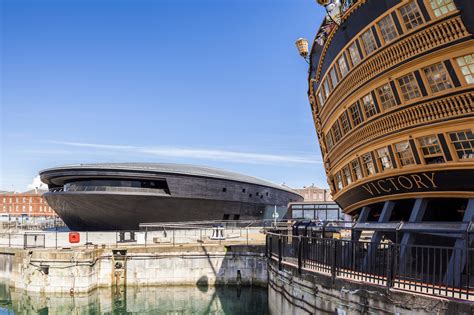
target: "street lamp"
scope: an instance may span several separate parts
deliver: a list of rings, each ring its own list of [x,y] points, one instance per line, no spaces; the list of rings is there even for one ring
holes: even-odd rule
[[[298,38],[295,43],[298,50],[300,56],[304,58],[307,63],[309,63],[308,52],[309,54],[308,45],[308,40],[304,38]]]

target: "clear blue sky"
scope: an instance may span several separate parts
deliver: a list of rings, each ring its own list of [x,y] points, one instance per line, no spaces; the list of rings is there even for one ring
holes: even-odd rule
[[[323,9],[310,0],[55,0],[1,0],[1,99],[0,190],[25,190],[41,169],[72,163],[113,162],[171,162],[207,165],[244,173],[295,187],[312,184],[327,186],[307,97],[307,64],[298,56],[294,42],[299,37],[313,38],[323,16]]]

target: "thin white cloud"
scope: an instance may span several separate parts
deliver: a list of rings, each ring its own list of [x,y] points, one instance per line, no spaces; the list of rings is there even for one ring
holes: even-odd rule
[[[209,149],[186,148],[163,146],[153,146],[147,147],[141,146],[119,145],[98,144],[90,143],[55,141],[48,141],[51,143],[68,146],[103,150],[104,151],[119,151],[139,155],[145,155],[170,158],[186,158],[191,159],[214,160],[244,163],[273,164],[322,164],[322,161],[310,156],[305,156],[283,155],[243,152]]]
[[[29,190],[34,189],[38,189],[47,190],[48,188],[48,186],[42,182],[39,175],[35,176],[30,184],[28,184],[27,189]]]

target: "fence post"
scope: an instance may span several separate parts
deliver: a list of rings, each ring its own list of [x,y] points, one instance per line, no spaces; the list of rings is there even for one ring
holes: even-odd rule
[[[146,225],[145,230],[144,240],[145,242],[145,247],[147,247],[147,240],[148,232],[148,228]]]
[[[247,226],[246,230],[246,234],[247,248],[249,245],[249,230]]]
[[[302,272],[302,239],[300,234],[298,237],[298,247],[297,251],[298,263],[298,271],[300,275]]]
[[[11,233],[9,230],[8,237],[8,242],[10,248],[11,246]]]
[[[272,239],[273,239],[272,235],[269,235],[269,249],[268,258],[272,259]]]
[[[336,262],[337,258],[337,240],[335,239],[331,239],[332,246],[331,247],[332,252],[331,267],[331,272],[332,282],[335,283],[335,281],[337,270]]]
[[[393,281],[395,273],[394,267],[396,254],[395,252],[396,248],[393,243],[389,243],[389,247],[387,261],[388,262],[386,278],[387,278],[387,290],[389,290],[392,286],[393,288]]]
[[[279,270],[282,270],[282,242],[281,235],[279,235],[278,242],[278,264]]]
[[[55,234],[55,249],[58,249],[58,232],[56,227]]]

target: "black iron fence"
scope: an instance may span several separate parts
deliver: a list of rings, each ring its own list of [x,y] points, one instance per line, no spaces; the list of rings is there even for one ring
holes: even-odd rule
[[[313,271],[325,274],[335,279],[340,278],[350,279],[387,287],[387,288],[469,300],[474,300],[474,248],[412,245],[401,245],[386,241],[377,243],[373,242],[288,235],[276,233],[267,233],[266,240],[266,253],[268,257],[278,262],[280,270],[284,264],[295,266],[300,271]]]

